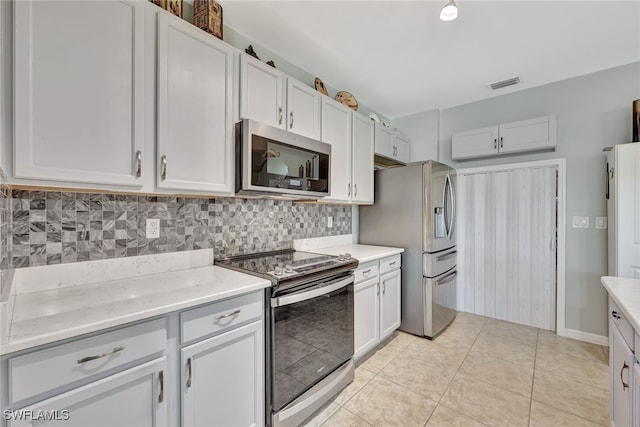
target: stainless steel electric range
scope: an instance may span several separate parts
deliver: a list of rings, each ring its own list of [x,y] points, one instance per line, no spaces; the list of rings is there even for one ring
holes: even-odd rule
[[[349,255],[332,256],[292,250],[284,250],[233,257],[217,260],[217,265],[266,278],[272,281],[272,287],[266,291],[266,396],[266,424],[275,427],[298,426],[339,391],[352,381],[354,376],[354,301],[353,297],[354,271],[359,263]]]

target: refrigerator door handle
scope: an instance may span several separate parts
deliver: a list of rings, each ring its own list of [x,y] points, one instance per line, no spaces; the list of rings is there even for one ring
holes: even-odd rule
[[[435,281],[434,285],[437,286],[439,286],[450,282],[454,280],[457,275],[457,270],[447,275],[441,279],[436,281]]]
[[[453,183],[451,179],[450,174],[448,174],[447,177],[449,184],[449,192],[451,200],[451,215],[449,227],[449,232],[448,239],[450,240],[453,236],[454,227],[456,214],[456,198]]]
[[[446,174],[443,196],[443,204],[445,207],[444,221],[445,223],[446,239],[450,240],[453,234],[453,221],[455,213],[455,199],[450,174]],[[448,188],[448,194],[451,202],[448,208],[445,202],[445,200],[447,193]]]
[[[442,220],[444,227],[445,236],[448,240],[450,234],[449,230],[448,221],[448,215],[446,201],[449,175],[447,173],[443,187],[442,200],[443,212],[442,216]]]

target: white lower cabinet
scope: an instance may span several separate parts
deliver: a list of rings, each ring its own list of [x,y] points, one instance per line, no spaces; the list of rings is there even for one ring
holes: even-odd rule
[[[397,270],[381,276],[380,281],[381,294],[380,299],[380,339],[384,339],[389,336],[400,326],[401,318],[401,314],[400,310],[401,304],[401,273],[399,268]]]
[[[171,425],[212,427],[263,426],[265,422],[264,399],[265,356],[264,323],[264,291],[260,290],[163,316],[145,322],[128,325],[61,344],[54,344],[31,351],[26,351],[1,357],[0,378],[4,379],[0,395],[2,412],[0,427],[53,426],[82,427],[162,427]]]
[[[7,422],[9,427],[48,426],[83,427],[96,426],[129,427],[156,427],[167,426],[168,407],[165,388],[166,366],[166,357],[161,357],[155,360],[134,367],[21,409],[24,419]],[[50,417],[51,421],[38,420],[36,414]]]
[[[379,283],[378,276],[374,278],[354,285],[354,298],[355,302],[354,313],[354,355],[357,360],[370,349],[376,346],[379,341]]]
[[[634,394],[635,387],[634,380],[634,368],[635,358],[633,350],[634,342],[634,333],[633,328],[620,309],[610,297],[609,302],[609,356],[610,378],[610,412],[611,426],[623,427],[630,426],[633,418]]]
[[[401,284],[400,255],[393,256],[361,264],[355,274],[354,297],[354,358],[357,360],[374,348],[383,340],[388,337],[400,326],[401,318]],[[387,271],[391,263],[393,270]],[[381,276],[378,272],[385,272]]]
[[[183,427],[200,426],[214,427],[239,426],[261,426],[264,422],[264,345],[262,321],[257,321],[222,334],[196,343],[181,350],[182,423]]]

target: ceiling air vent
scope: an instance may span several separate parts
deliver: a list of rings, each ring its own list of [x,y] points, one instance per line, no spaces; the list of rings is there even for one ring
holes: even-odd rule
[[[520,78],[518,77],[515,77],[501,81],[492,83],[488,86],[490,86],[492,90],[495,90],[514,85],[520,83]]]

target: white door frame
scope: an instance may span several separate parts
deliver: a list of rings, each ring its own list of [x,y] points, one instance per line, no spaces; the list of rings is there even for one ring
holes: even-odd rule
[[[510,170],[551,166],[556,166],[558,173],[557,230],[557,261],[556,302],[556,334],[560,336],[566,336],[565,327],[565,276],[566,208],[566,159],[564,158],[525,162],[460,169],[456,169],[458,175],[467,175],[481,173],[486,173]]]

